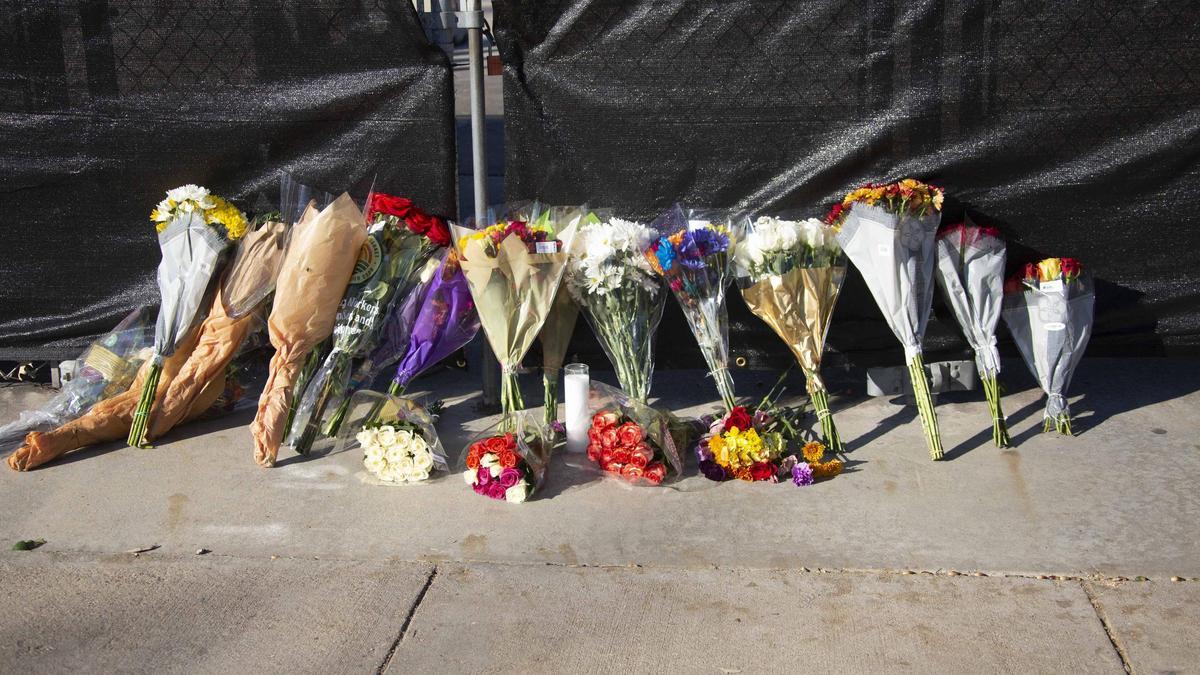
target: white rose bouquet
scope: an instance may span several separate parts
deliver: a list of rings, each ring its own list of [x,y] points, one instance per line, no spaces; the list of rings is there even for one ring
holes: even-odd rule
[[[400,485],[424,482],[439,473],[447,473],[449,466],[444,450],[434,428],[432,418],[422,406],[412,400],[369,391],[359,391],[352,396],[348,411],[348,417],[339,434],[340,450],[348,448],[352,442],[361,447],[364,466],[371,476],[386,484]]]

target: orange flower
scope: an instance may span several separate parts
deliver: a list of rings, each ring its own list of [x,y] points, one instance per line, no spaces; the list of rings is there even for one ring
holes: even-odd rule
[[[835,459],[828,462],[820,463],[812,465],[813,475],[814,479],[819,480],[833,477],[839,475],[843,469],[843,463],[839,460]]]
[[[817,441],[810,441],[803,446],[802,451],[802,455],[805,461],[811,465],[820,463],[825,453],[826,448],[823,444]]]

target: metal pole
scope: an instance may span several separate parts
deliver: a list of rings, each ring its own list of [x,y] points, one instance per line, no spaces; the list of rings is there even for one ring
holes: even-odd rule
[[[463,0],[463,7],[467,29],[469,68],[470,117],[472,144],[472,174],[474,193],[474,211],[477,228],[486,224],[488,201],[487,186],[488,172],[486,160],[485,133],[486,111],[484,81],[484,68],[482,0]],[[481,408],[492,409],[499,406],[499,365],[486,343],[482,350],[482,395]]]

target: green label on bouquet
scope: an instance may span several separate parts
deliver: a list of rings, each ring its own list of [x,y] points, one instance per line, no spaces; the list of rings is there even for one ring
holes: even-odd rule
[[[380,266],[383,255],[379,240],[375,236],[370,236],[365,240],[356,263],[350,283],[359,284],[364,282],[373,276]]]

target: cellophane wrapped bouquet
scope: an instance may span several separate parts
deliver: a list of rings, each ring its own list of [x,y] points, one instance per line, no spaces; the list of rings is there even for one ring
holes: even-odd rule
[[[601,383],[592,382],[588,406],[595,411],[588,432],[587,458],[607,474],[631,485],[657,485],[682,476],[684,463],[680,448],[685,446],[688,439],[680,433],[684,426],[676,422],[670,413],[656,409],[622,391]]]
[[[645,253],[658,238],[655,230],[643,224],[601,215],[585,222],[577,237],[565,284],[587,320],[614,369],[622,390],[632,399],[644,404],[648,400],[654,367],[654,343],[668,295]]]
[[[995,332],[1001,313],[1006,255],[1005,242],[996,228],[976,226],[969,220],[943,228],[937,234],[937,280],[967,340],[974,352],[979,375],[993,422],[993,441],[997,447],[1006,447],[1010,440],[1002,408],[999,382],[1000,362]]]
[[[368,224],[368,234],[348,286],[339,307],[333,333],[332,349],[308,383],[291,423],[289,441],[299,454],[307,454],[315,441],[322,433],[321,423],[327,411],[336,410],[350,387],[352,358],[367,354],[374,346],[383,323],[392,306],[393,299],[416,283],[419,271],[438,250],[450,243],[449,227],[442,219],[427,214],[413,206],[409,199],[374,192],[369,198],[365,217]],[[337,429],[326,429],[326,435],[331,435]],[[341,420],[335,414],[334,425]]]
[[[930,386],[923,359],[922,344],[932,305],[935,262],[935,236],[939,226],[944,193],[940,188],[909,178],[887,184],[869,184],[848,193],[842,202],[832,209],[826,221],[838,231],[837,240],[853,264],[858,268],[887,322],[903,346],[916,402],[931,458],[940,461],[944,453]]]
[[[733,253],[747,221],[746,217],[723,212],[686,211],[676,204],[651,224],[658,236],[646,250],[646,256],[656,274],[663,278],[676,297],[701,350],[725,407],[730,409],[735,405],[734,384],[728,368],[728,314],[725,301],[726,288],[731,279]]]
[[[110,331],[99,337],[76,359],[76,372],[72,379],[64,383],[59,392],[40,408],[21,412],[18,419],[0,427],[0,444],[7,444],[20,439],[30,432],[49,430],[77,418],[91,408],[97,402],[126,391],[144,361],[148,356],[154,340],[154,311],[143,306],[130,313]]]
[[[449,472],[450,464],[436,430],[433,418],[424,406],[411,399],[365,390],[356,392],[352,395],[346,408],[346,417],[339,431],[337,451],[358,450],[362,453],[364,469],[375,483],[388,485],[410,485],[425,482]]]
[[[547,473],[552,447],[551,431],[528,413],[517,412],[506,416],[499,427],[493,429],[469,443],[464,453],[462,478],[475,493],[494,500],[518,503],[528,500],[543,484]]]
[[[519,221],[503,221],[479,230],[455,227],[460,263],[476,305],[482,327],[502,369],[501,404],[505,415],[524,408],[517,378],[517,369],[552,309],[567,266],[575,225],[571,224],[557,231]]]
[[[1092,329],[1095,293],[1091,277],[1077,260],[1070,258],[1048,258],[1038,263],[1026,265],[1022,273],[1006,282],[1003,304],[1003,316],[1025,362],[1048,398],[1044,416],[1044,432],[1055,431],[1072,436],[1071,417],[1066,396],[1071,379],[1085,351]]]
[[[168,191],[166,196],[149,215],[155,224],[162,256],[157,272],[161,303],[156,327],[154,348],[150,361],[150,367],[132,420],[128,441],[131,446],[144,447],[149,413],[156,396],[164,359],[172,354],[195,322],[209,284],[220,265],[224,251],[247,232],[249,223],[244,214],[232,204],[202,187],[189,184]]]
[[[846,275],[846,262],[832,228],[818,219],[790,220],[773,217],[760,217],[752,223],[737,251],[735,262],[737,281],[748,307],[783,339],[798,361],[805,375],[808,391],[820,424],[825,444],[835,452],[842,452],[844,447],[830,411],[828,392],[820,373],[820,366],[830,322]]]
[[[725,414],[703,418],[700,422],[708,427],[695,447],[701,474],[709,480],[719,482],[730,480],[777,482],[791,480],[796,486],[807,486],[818,480],[840,474],[844,465],[836,458],[825,460],[826,446],[820,442],[807,440],[800,426],[801,412],[794,408],[779,405],[777,400],[782,391],[778,385],[754,406],[733,406]]]

